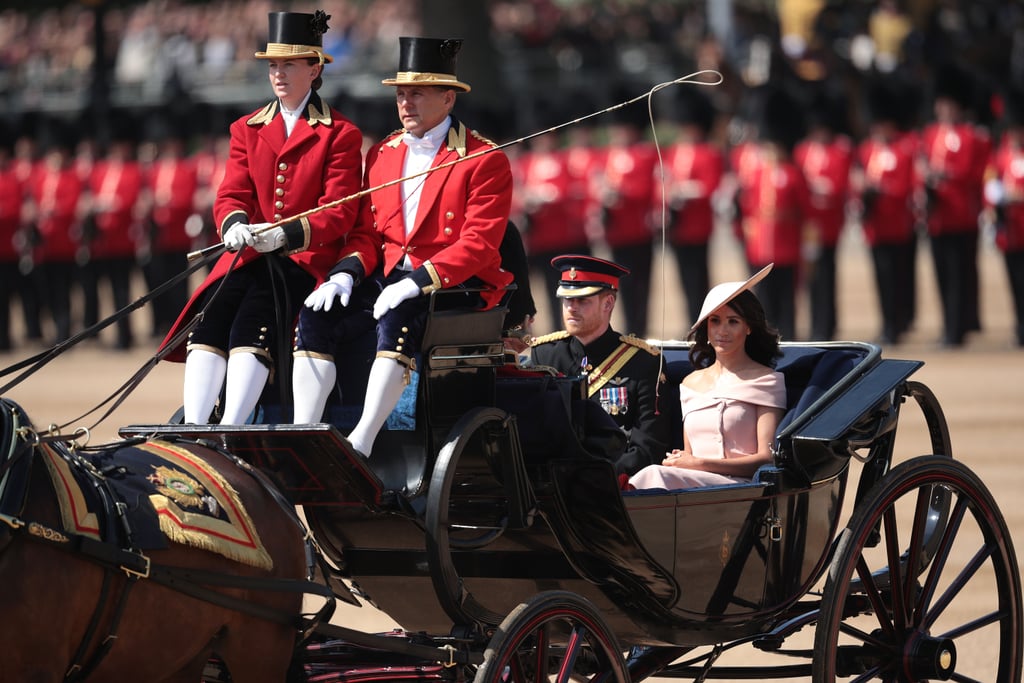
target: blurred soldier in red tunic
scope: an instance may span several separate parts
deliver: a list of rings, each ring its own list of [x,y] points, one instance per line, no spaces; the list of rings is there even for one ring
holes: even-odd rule
[[[1013,301],[1015,318],[1015,341],[1018,346],[1024,346],[1024,88],[1018,86],[1009,88],[1004,97],[1004,133],[999,145],[991,157],[986,173],[985,197],[990,220],[994,222],[996,230],[996,245],[1003,253]]]
[[[642,336],[647,335],[648,304],[653,253],[653,198],[658,160],[656,148],[642,138],[643,125],[646,120],[646,108],[636,104],[618,110],[614,113],[615,119],[609,128],[604,164],[599,173],[599,196],[603,212],[603,239],[611,250],[613,260],[633,273],[632,281],[623,284],[620,294],[626,320],[626,332]]]
[[[759,131],[759,163],[742,202],[747,208],[743,229],[746,257],[752,273],[774,262],[773,277],[761,282],[758,293],[769,319],[776,325],[784,340],[794,340],[796,331],[796,292],[804,239],[807,233],[810,201],[807,185],[800,169],[792,160],[792,148],[803,135],[801,115],[794,97],[783,89],[774,89],[766,94]]]
[[[879,341],[886,344],[897,343],[911,323],[913,312],[914,282],[916,275],[916,250],[914,198],[915,184],[915,158],[918,141],[916,133],[907,129],[914,101],[906,95],[910,84],[890,80],[876,80],[869,84],[867,98],[870,119],[868,136],[858,145],[855,167],[851,173],[852,189],[858,199],[862,231],[871,252],[882,324]]]
[[[28,188],[33,177],[41,166],[41,161],[37,158],[38,146],[34,131],[27,131],[31,126],[23,121],[19,127],[24,132],[14,142],[13,155],[11,166],[14,179],[20,186],[22,195],[22,225],[15,238],[19,256],[19,284],[18,291],[21,299],[25,330],[25,339],[38,342],[42,337],[40,315],[41,303],[33,281],[32,271],[34,266],[32,252],[35,227],[29,220],[26,209],[31,203]]]
[[[812,340],[830,340],[834,338],[837,326],[836,281],[836,248],[845,223],[853,149],[851,141],[844,133],[846,129],[846,101],[839,94],[826,91],[825,86],[819,85],[809,108],[809,134],[794,149],[794,160],[804,174],[810,193],[809,221],[812,227],[805,249],[808,269],[807,286],[810,304],[810,335]]]
[[[516,190],[514,195],[519,201],[521,218],[519,224],[522,228],[529,267],[532,272],[543,276],[547,285],[549,309],[554,315],[559,309],[558,299],[553,294],[556,287],[558,273],[553,272],[549,264],[551,259],[562,253],[586,249],[587,239],[582,223],[570,220],[570,206],[567,200],[570,189],[570,181],[566,153],[558,147],[557,133],[548,133],[531,139],[529,150],[512,160]]]
[[[130,305],[130,284],[135,262],[143,181],[141,169],[135,157],[134,140],[129,137],[133,126],[125,120],[113,130],[114,137],[107,155],[93,164],[89,180],[89,196],[87,217],[83,231],[81,249],[89,253],[82,269],[84,301],[83,323],[86,328],[96,324],[99,318],[99,303],[98,288],[100,280],[109,283],[114,309],[120,310]],[[117,322],[116,349],[129,349],[133,342],[129,318],[125,316]]]
[[[33,272],[36,292],[54,322],[54,342],[59,344],[71,336],[70,298],[77,248],[76,237],[80,228],[79,203],[83,189],[81,180],[72,162],[73,131],[68,123],[61,121],[51,121],[46,132],[48,136],[45,155],[39,168],[30,181],[28,191],[30,202],[26,219],[34,225]]]
[[[170,120],[156,121],[153,135],[158,151],[155,159],[146,172],[146,184],[147,222],[144,226],[143,241],[143,269],[148,289],[153,290],[187,268],[187,254],[191,250],[192,240],[186,228],[188,220],[195,212],[195,202],[198,185],[197,169],[194,160],[186,156],[182,131],[176,130],[179,124]],[[152,334],[157,337],[165,335],[188,300],[188,283],[184,280],[153,300],[153,317]]]
[[[979,235],[978,220],[982,206],[983,176],[990,152],[991,142],[987,132],[971,123],[967,117],[974,102],[973,85],[966,71],[948,64],[936,72],[934,108],[935,121],[926,126],[922,134],[920,161],[926,200],[926,222],[931,244],[943,316],[943,334],[941,342],[945,346],[961,346],[967,332],[979,329],[977,252]]]
[[[670,215],[668,240],[674,252],[687,305],[683,318],[686,322],[685,330],[699,312],[704,295],[710,287],[708,250],[715,220],[712,199],[721,184],[725,168],[724,156],[721,150],[707,139],[715,122],[715,111],[712,103],[699,86],[683,86],[678,107],[678,139],[665,153],[666,186]],[[661,202],[660,187],[655,187],[654,202],[656,206]]]
[[[22,186],[17,177],[12,161],[12,149],[7,139],[1,139],[0,144],[0,351],[9,351],[12,346],[10,310],[13,296],[20,290],[19,253],[16,242],[22,219]]]

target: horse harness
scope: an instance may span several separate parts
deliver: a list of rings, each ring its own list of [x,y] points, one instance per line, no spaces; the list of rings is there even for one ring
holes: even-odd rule
[[[307,579],[249,577],[182,567],[157,565],[136,546],[134,529],[125,504],[111,485],[108,474],[97,469],[73,447],[54,449],[73,469],[90,483],[101,505],[101,515],[105,521],[104,541],[81,534],[51,528],[38,522],[20,518],[27,502],[31,471],[37,447],[46,442],[65,444],[74,438],[57,434],[40,435],[24,424],[25,416],[14,404],[0,398],[0,434],[9,438],[0,451],[0,553],[16,535],[90,559],[105,569],[103,582],[92,618],[65,674],[65,682],[84,681],[109,652],[117,639],[117,630],[132,587],[141,579],[151,580],[179,592],[210,603],[295,628],[300,642],[329,620],[335,608],[335,593],[327,586],[313,581],[314,571],[319,569],[326,578],[332,572],[293,507],[266,476],[233,454],[218,451],[259,482],[299,526],[306,546]],[[309,617],[299,617],[215,591],[211,586],[257,590],[292,592],[315,595],[325,599],[324,607]],[[126,577],[112,609],[105,609],[114,591],[114,580],[120,572]],[[91,648],[101,628],[107,633]],[[146,440],[140,437],[127,443],[139,443]]]

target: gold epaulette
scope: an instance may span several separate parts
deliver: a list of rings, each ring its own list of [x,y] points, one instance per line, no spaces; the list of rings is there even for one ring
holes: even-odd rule
[[[475,138],[480,141],[493,147],[497,147],[499,145],[490,139],[485,137],[480,134],[475,130],[470,130],[470,134]]]
[[[647,341],[638,338],[634,335],[630,334],[631,335],[624,335],[620,336],[620,340],[624,343],[637,347],[646,351],[652,355],[656,356],[660,355],[660,350],[646,342]]]
[[[553,332],[542,336],[534,337],[530,345],[535,346],[545,343],[556,341],[568,338],[570,336],[568,332],[564,330]]]

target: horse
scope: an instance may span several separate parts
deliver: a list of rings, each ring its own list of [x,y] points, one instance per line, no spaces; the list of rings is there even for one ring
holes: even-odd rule
[[[294,675],[293,654],[301,637],[303,593],[314,592],[295,588],[310,585],[304,530],[291,506],[228,453],[198,442],[177,444],[137,439],[93,448],[86,459],[65,441],[48,441],[35,432],[21,408],[9,400],[0,401],[0,631],[5,653],[0,659],[0,680],[39,683],[76,680],[93,682],[131,680],[174,683],[198,683],[210,661],[220,660],[234,682],[287,680]],[[68,473],[78,461],[117,463],[106,473],[91,473],[99,493],[111,497],[104,480],[131,469],[141,453],[162,451],[196,455],[225,489],[237,492],[238,509],[245,512],[269,562],[241,561],[204,548],[175,541],[145,552],[67,529],[67,512],[61,511],[61,490],[68,482],[54,477],[46,457]],[[187,483],[162,481],[169,495],[191,495]],[[163,498],[168,503],[156,516],[168,516],[174,500]],[[125,521],[113,515],[124,536]]]

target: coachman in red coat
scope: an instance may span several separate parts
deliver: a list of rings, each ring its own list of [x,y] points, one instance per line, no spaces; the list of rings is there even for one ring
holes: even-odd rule
[[[295,422],[319,422],[337,375],[333,354],[335,347],[376,323],[377,353],[370,369],[363,412],[349,438],[354,449],[369,456],[377,434],[400,398],[424,334],[430,293],[439,290],[471,289],[463,294],[437,297],[438,305],[465,307],[492,307],[502,299],[513,275],[503,268],[499,249],[509,220],[513,183],[508,157],[451,115],[457,91],[466,92],[471,88],[456,77],[455,64],[461,40],[402,37],[397,77],[382,82],[395,87],[398,113],[404,129],[390,135],[368,153],[366,186],[373,191],[366,197],[357,227],[351,234],[330,279],[308,298],[297,328],[294,380]]]
[[[359,192],[362,135],[356,126],[322,101],[317,92],[324,62],[332,60],[320,47],[328,16],[319,10],[314,14],[276,12],[269,15],[270,37],[266,51],[255,56],[266,61],[276,100],[231,124],[231,143],[228,165],[215,202],[214,217],[228,251],[219,260],[185,308],[165,342],[175,346],[169,358],[180,361],[186,348],[174,335],[201,310],[206,311],[188,338],[185,374],[185,422],[208,422],[226,376],[226,393],[220,423],[236,424],[245,422],[258,401],[275,360],[290,356],[291,332],[303,299],[324,279],[356,218],[356,202],[347,202],[293,221],[285,219]]]

